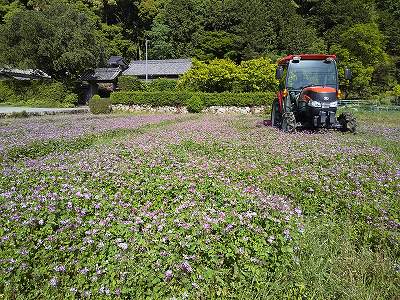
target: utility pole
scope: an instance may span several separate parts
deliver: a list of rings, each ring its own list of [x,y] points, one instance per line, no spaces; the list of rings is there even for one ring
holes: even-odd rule
[[[146,39],[145,44],[145,46],[146,50],[145,48],[146,53],[145,56],[146,56],[145,60],[147,61],[145,61],[146,69],[146,84],[148,81],[148,44],[149,40]]]

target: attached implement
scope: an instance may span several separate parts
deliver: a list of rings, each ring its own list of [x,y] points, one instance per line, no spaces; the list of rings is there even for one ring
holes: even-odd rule
[[[280,128],[286,132],[293,132],[298,128],[318,128],[335,129],[343,131],[355,132],[357,124],[354,116],[350,113],[342,113],[337,119],[336,115],[338,106],[338,102],[341,97],[341,93],[339,87],[338,73],[335,55],[324,55],[305,54],[301,55],[292,55],[285,57],[278,61],[278,67],[276,73],[276,77],[280,82],[280,90],[272,106],[271,117],[272,126]],[[345,79],[350,80],[352,76],[350,69],[345,69]]]

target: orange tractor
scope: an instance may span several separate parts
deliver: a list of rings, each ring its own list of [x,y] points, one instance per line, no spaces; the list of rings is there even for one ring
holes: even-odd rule
[[[278,61],[278,67],[276,73],[276,77],[280,82],[280,86],[277,98],[272,104],[271,118],[272,126],[280,128],[286,132],[293,132],[298,128],[318,128],[337,129],[343,131],[355,132],[357,124],[354,116],[350,113],[342,113],[337,119],[336,115],[338,107],[338,102],[341,97],[341,93],[339,87],[338,72],[335,55],[305,54],[301,55],[291,55],[283,58]],[[345,79],[350,80],[352,76],[350,69],[345,69]]]

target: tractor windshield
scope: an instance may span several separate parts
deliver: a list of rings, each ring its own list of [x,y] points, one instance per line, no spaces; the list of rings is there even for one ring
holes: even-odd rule
[[[338,84],[337,71],[336,64],[334,61],[312,60],[302,60],[297,63],[291,62],[288,69],[287,82],[287,88],[290,90],[301,90],[305,87],[310,86],[328,86],[336,89]]]

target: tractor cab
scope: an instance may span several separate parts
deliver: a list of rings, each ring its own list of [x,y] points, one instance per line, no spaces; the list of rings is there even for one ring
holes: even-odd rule
[[[273,126],[280,127],[286,131],[293,131],[298,127],[327,128],[342,129],[344,125],[336,117],[338,101],[341,97],[339,86],[338,72],[335,55],[305,54],[301,55],[290,55],[279,60],[276,75],[277,79],[280,80],[280,89],[276,100],[273,104],[271,116]],[[346,69],[345,74],[346,79],[351,79],[351,71]]]

